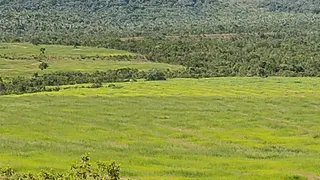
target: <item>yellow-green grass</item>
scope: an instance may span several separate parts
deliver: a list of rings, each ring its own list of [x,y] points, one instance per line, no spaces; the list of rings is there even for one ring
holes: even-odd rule
[[[313,179],[320,178],[320,78],[212,78],[210,79],[178,79],[166,81],[153,82],[115,83],[117,88],[104,87],[97,89],[76,88],[63,90],[59,92],[4,96],[0,96],[0,166],[10,166],[23,171],[36,171],[51,167],[58,171],[66,169],[84,152],[90,152],[94,161],[101,160],[115,160],[122,165],[122,176],[140,179],[283,179],[298,175]]]
[[[48,63],[49,67],[48,69],[41,71],[39,68],[40,62],[36,60],[15,60],[1,59],[0,57],[0,76],[32,76],[36,72],[40,74],[61,71],[67,72],[72,71],[90,72],[99,71],[104,71],[112,69],[127,68],[136,68],[140,70],[148,70],[153,68],[164,69],[179,69],[183,66],[164,64],[166,63],[153,63],[145,61],[125,61],[103,60],[91,60],[89,59],[83,60],[61,59],[45,61]]]
[[[41,53],[40,48],[45,48],[46,50],[45,54],[48,56],[102,56],[106,56],[125,55],[129,55],[133,53],[131,53],[126,51],[110,49],[101,48],[89,47],[80,46],[76,48],[72,46],[54,45],[34,45],[27,43],[0,43],[0,54],[13,55],[27,56],[36,55],[40,55]]]

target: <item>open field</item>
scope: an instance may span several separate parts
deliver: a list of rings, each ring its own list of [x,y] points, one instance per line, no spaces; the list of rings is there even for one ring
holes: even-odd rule
[[[0,96],[0,166],[11,166],[20,170],[31,171],[52,167],[57,170],[64,170],[84,152],[90,152],[94,160],[115,160],[122,165],[122,176],[143,179],[284,179],[297,175],[313,179],[320,179],[320,126],[320,83],[319,78],[212,78],[210,79],[179,79],[156,82],[115,83],[118,88],[103,87],[98,89],[76,88],[63,90],[59,92],[4,96]]]
[[[0,55],[14,56],[13,59],[0,58],[0,76],[6,77],[13,76],[32,76],[36,71],[38,74],[49,73],[59,71],[69,72],[72,71],[91,72],[98,71],[104,71],[112,69],[127,68],[134,68],[146,71],[153,68],[164,69],[180,69],[182,66],[166,64],[164,63],[152,63],[142,59],[115,60],[110,57],[111,60],[98,58],[103,57],[123,55],[135,55],[125,51],[101,48],[85,47],[81,47],[75,48],[71,46],[51,45],[41,45],[37,46],[25,43],[14,43],[16,44],[0,43]],[[41,60],[47,62],[49,66],[46,70],[42,71],[38,68],[42,61],[27,57],[40,56],[40,47],[46,47],[46,56]],[[99,56],[94,58],[85,59],[77,58],[83,56]]]
[[[40,62],[36,60],[16,60],[0,59],[0,76],[25,76],[30,77],[36,72],[40,74],[53,72],[60,71],[68,72],[73,71],[90,72],[99,71],[105,71],[110,69],[129,68],[135,68],[140,70],[144,70],[146,71],[153,68],[164,69],[177,69],[182,68],[182,66],[172,65],[167,64],[163,63],[153,63],[145,61],[125,61],[103,60],[92,60],[88,59],[84,60],[78,60],[66,59],[46,61],[49,65],[49,68],[43,71],[39,69]]]
[[[80,47],[74,48],[73,46],[53,45],[34,45],[27,43],[0,43],[0,54],[15,55],[29,56],[34,55],[38,55],[42,52],[40,52],[40,48],[46,48],[46,55],[49,56],[82,56],[80,55],[87,56],[105,56],[124,55],[128,55],[132,54],[132,53],[124,51],[111,49],[88,47],[78,46]]]

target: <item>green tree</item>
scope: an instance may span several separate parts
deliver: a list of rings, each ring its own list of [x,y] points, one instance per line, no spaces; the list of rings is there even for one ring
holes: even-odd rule
[[[43,62],[39,65],[39,67],[42,71],[43,70],[48,68],[49,66],[47,63]]]
[[[46,48],[40,48],[40,52],[44,55],[46,51]]]
[[[2,91],[3,92],[6,91],[5,85],[3,81],[2,77],[0,77],[0,95]]]

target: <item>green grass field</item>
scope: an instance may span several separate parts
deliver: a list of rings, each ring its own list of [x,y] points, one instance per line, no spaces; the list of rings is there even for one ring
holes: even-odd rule
[[[75,59],[75,57],[88,56],[102,56],[133,55],[133,54],[125,51],[109,49],[88,47],[81,47],[75,48],[71,46],[51,45],[41,45],[37,46],[24,43],[18,43],[12,44],[0,43],[0,55],[14,56],[14,59],[8,59],[0,58],[0,76],[6,77],[15,76],[32,76],[36,72],[39,74],[61,71],[67,72],[72,71],[90,72],[99,71],[104,71],[112,69],[127,68],[134,68],[146,71],[153,68],[164,69],[178,69],[183,68],[182,66],[165,64],[166,63],[154,63],[143,60],[124,60],[118,61],[110,59],[111,60],[103,60],[98,57],[94,59]],[[40,56],[40,47],[46,47],[46,58],[43,60],[49,64],[49,68],[43,71],[39,70],[40,61],[21,57]]]
[[[46,48],[46,55],[49,56],[81,56],[79,55],[88,56],[105,56],[124,55],[128,55],[132,54],[132,53],[120,50],[108,49],[103,48],[87,47],[80,46],[76,48],[72,46],[54,45],[34,45],[27,43],[0,43],[0,54],[14,55],[29,56],[34,55],[38,55],[42,52],[40,52],[40,48]]]
[[[0,76],[25,76],[30,77],[36,72],[40,74],[46,73],[50,73],[58,71],[62,71],[66,72],[73,71],[89,72],[100,71],[104,71],[112,69],[127,68],[135,68],[140,70],[144,70],[146,71],[153,68],[164,69],[162,70],[169,69],[179,69],[183,66],[164,64],[166,63],[154,63],[143,61],[125,61],[103,60],[88,60],[90,59],[82,60],[78,60],[66,59],[46,61],[49,65],[48,69],[41,71],[39,68],[40,62],[36,60],[16,60],[0,59]]]
[[[65,170],[85,152],[90,152],[93,160],[118,161],[122,166],[122,176],[137,179],[279,179],[292,178],[296,175],[312,179],[320,179],[320,78],[212,78],[210,79],[177,79],[166,81],[153,82],[115,83],[118,88],[109,88],[105,86],[97,89],[77,88],[66,89],[59,92],[3,96],[0,97],[0,166],[11,166],[22,171],[37,171],[41,169],[52,168],[56,170]]]

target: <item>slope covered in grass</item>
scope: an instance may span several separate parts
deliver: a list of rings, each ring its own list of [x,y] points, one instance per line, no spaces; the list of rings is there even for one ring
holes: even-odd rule
[[[113,69],[128,68],[134,68],[146,71],[153,68],[166,69],[180,69],[183,67],[161,63],[154,63],[146,61],[144,57],[126,51],[102,48],[78,46],[79,47],[56,45],[40,45],[36,46],[31,44],[23,43],[1,43],[0,46],[0,70],[0,76],[4,77],[19,76],[30,77],[35,73],[39,74],[57,72],[57,71],[68,72],[78,71],[83,72],[87,72],[104,71]],[[43,62],[48,63],[49,67],[45,70],[41,71],[38,66]],[[45,52],[43,55],[40,49],[45,47]]]
[[[89,47],[80,46],[74,47],[74,46],[52,45],[34,45],[27,43],[0,43],[0,54],[21,56],[39,56],[41,53],[40,48],[46,48],[45,55],[49,56],[60,57],[77,56],[75,57],[85,56],[107,56],[128,55],[132,55],[132,53],[126,51],[110,49],[103,48]]]
[[[250,179],[282,179],[298,176],[319,179],[319,131],[320,103],[319,78],[217,78],[196,80],[188,79],[179,79],[162,82],[115,83],[116,88],[83,89],[79,88],[63,90],[59,92],[17,96],[0,96],[0,135],[0,166],[10,166],[25,171],[38,171],[44,168],[65,169],[79,156],[85,152],[90,152],[94,161],[99,159],[114,160],[122,165],[122,176],[141,179],[237,179],[241,178]]]
[[[163,63],[155,63],[143,61],[127,61],[105,60],[74,60],[70,59],[56,60],[47,61],[50,66],[45,70],[41,71],[39,68],[40,62],[36,60],[16,60],[0,59],[0,76],[5,77],[19,76],[30,77],[36,72],[40,75],[46,73],[61,72],[59,71],[66,72],[74,72],[72,71],[87,72],[104,71],[125,68],[132,68],[147,71],[153,68],[161,69],[164,70],[169,69],[173,70],[182,69],[184,68],[181,66],[171,65]]]

